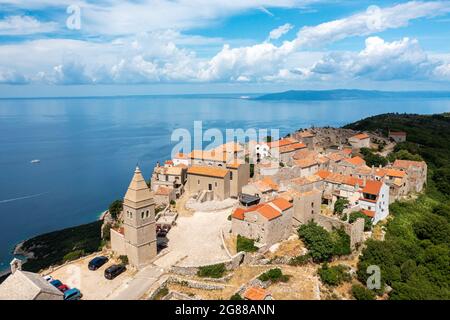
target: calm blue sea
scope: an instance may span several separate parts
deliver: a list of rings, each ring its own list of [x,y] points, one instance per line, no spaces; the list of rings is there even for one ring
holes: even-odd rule
[[[375,100],[291,102],[271,102],[245,100],[230,96],[224,97],[205,97],[139,97],[107,98],[0,100],[0,270],[8,266],[14,245],[24,239],[46,232],[93,221],[108,205],[112,200],[123,196],[136,164],[139,163],[146,177],[149,177],[156,162],[168,158],[175,142],[170,141],[172,131],[177,128],[192,129],[194,120],[202,120],[204,128],[279,128],[282,135],[302,127],[317,126],[340,126],[368,116],[389,112],[430,114],[450,111],[450,99],[400,100]],[[41,159],[40,164],[30,164],[32,159]]]

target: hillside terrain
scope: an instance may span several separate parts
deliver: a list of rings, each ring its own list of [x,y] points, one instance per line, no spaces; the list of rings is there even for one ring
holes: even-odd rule
[[[352,123],[344,127],[355,130],[376,131],[387,134],[389,130],[399,130],[407,132],[407,142],[398,144],[394,150],[392,158],[412,159],[423,158],[428,164],[428,180],[426,192],[415,200],[396,202],[390,206],[391,217],[386,224],[386,230],[385,241],[368,240],[358,265],[358,277],[364,284],[369,276],[366,272],[368,266],[373,265],[379,266],[381,270],[381,283],[391,288],[389,296],[392,299],[450,299],[450,141],[450,114],[433,115],[383,114]]]

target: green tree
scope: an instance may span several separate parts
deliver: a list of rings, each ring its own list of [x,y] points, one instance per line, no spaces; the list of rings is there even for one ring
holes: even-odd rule
[[[319,268],[318,273],[320,278],[323,283],[332,286],[336,286],[340,284],[345,281],[349,281],[351,278],[348,272],[348,267],[344,266],[345,265],[340,265],[329,267],[328,263],[325,263]]]
[[[117,220],[117,218],[120,213],[123,209],[123,201],[121,200],[114,200],[110,205],[108,210],[114,220]]]
[[[313,222],[299,226],[298,232],[299,236],[304,242],[309,251],[309,253],[314,262],[319,262],[328,260],[333,256],[334,247],[331,236],[326,230]]]
[[[345,208],[348,206],[349,202],[347,199],[341,198],[339,199],[337,199],[334,205],[334,213],[340,216],[341,216]]]
[[[243,252],[254,252],[258,250],[258,248],[254,245],[255,241],[252,239],[247,238],[240,235],[238,235],[237,238],[237,248],[236,246],[237,252],[245,251]]]

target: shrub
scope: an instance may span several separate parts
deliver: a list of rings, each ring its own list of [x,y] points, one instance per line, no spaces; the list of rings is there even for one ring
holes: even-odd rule
[[[225,274],[226,270],[225,264],[223,263],[219,263],[221,264],[218,264],[207,266],[200,267],[197,273],[198,276],[201,277],[216,278],[220,278]]]
[[[296,266],[301,266],[307,264],[311,258],[309,254],[305,254],[305,255],[298,256],[293,258],[289,261],[289,265]]]
[[[236,293],[230,297],[230,300],[245,300],[237,293]]]
[[[121,264],[126,265],[128,265],[129,261],[128,256],[124,255],[122,255],[120,256],[119,257],[120,262],[121,260]]]
[[[349,281],[351,278],[347,271],[347,267],[342,265],[340,265],[329,267],[327,263],[324,263],[318,271],[321,281],[325,284],[332,286],[336,286],[340,284],[345,281]]]
[[[372,222],[371,218],[361,212],[351,212],[349,218],[349,222],[351,223],[355,222],[358,218],[363,218],[364,220],[364,231],[370,231],[372,227]]]
[[[63,262],[66,262],[75,260],[81,257],[85,254],[84,251],[85,250],[77,250],[70,252],[63,256]]]
[[[352,293],[353,297],[357,300],[374,300],[376,295],[375,294],[373,291],[366,288],[361,285],[358,285],[356,284],[352,286]]]
[[[112,224],[107,224],[103,226],[102,231],[102,240],[106,242],[109,241],[110,241],[110,230],[112,226],[110,225]]]
[[[284,275],[281,270],[282,269],[276,268],[272,269],[271,269],[264,273],[259,276],[258,279],[264,282],[269,280],[275,283],[276,282],[286,282],[288,281],[290,277],[288,275]]]
[[[240,235],[238,235],[237,238],[237,252],[242,252],[240,251],[249,252],[254,252],[258,250],[258,249],[254,244],[255,241],[253,239],[249,239]]]
[[[164,287],[160,289],[156,294],[153,299],[154,300],[160,300],[164,297],[169,293],[169,289],[166,287]]]
[[[175,206],[176,205],[176,201],[175,200],[171,200],[170,203],[170,205]]]

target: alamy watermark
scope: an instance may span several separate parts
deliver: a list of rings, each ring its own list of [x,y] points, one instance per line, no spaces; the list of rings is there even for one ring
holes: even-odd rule
[[[66,27],[70,30],[80,30],[81,28],[81,10],[80,6],[76,5],[70,5],[66,10],[67,14],[69,15],[67,19],[66,20]]]

